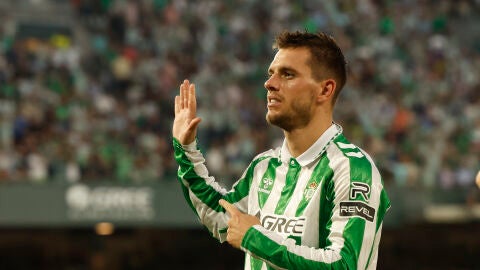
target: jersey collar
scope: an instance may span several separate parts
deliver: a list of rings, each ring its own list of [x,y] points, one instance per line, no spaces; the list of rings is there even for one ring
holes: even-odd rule
[[[307,165],[314,161],[324,152],[326,148],[330,143],[333,140],[340,134],[341,134],[343,130],[341,126],[335,123],[331,123],[333,124],[319,137],[315,143],[302,154],[295,159],[302,167]],[[285,138],[281,147],[280,158],[282,162],[289,163],[292,156],[289,151],[287,145]]]

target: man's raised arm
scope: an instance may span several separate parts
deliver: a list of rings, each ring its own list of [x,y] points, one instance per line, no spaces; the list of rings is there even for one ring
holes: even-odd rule
[[[195,139],[198,124],[200,123],[201,119],[196,116],[196,106],[195,85],[187,80],[184,80],[180,87],[180,95],[175,96],[175,116],[173,125],[172,132],[173,137],[179,141],[183,145],[187,145],[193,142]]]

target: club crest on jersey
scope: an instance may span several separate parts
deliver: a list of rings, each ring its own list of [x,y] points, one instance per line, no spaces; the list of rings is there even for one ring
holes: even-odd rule
[[[304,191],[304,196],[306,200],[308,200],[312,198],[318,186],[319,185],[315,182],[313,182],[308,185],[308,186]]]

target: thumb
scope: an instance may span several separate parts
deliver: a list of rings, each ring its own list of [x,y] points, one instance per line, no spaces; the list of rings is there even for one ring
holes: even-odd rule
[[[220,198],[219,203],[230,215],[231,216],[236,216],[241,214],[237,207],[223,199],[221,199]]]
[[[196,130],[196,129],[198,125],[201,121],[201,118],[197,117],[193,119],[189,122],[188,129],[192,131]]]

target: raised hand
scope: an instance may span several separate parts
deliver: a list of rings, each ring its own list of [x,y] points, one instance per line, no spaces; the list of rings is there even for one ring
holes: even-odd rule
[[[227,242],[236,248],[240,248],[243,238],[248,229],[254,225],[261,224],[259,219],[255,216],[250,215],[243,213],[237,208],[232,204],[222,199],[218,202],[227,212],[231,217],[228,223],[227,238]]]
[[[201,120],[200,118],[196,116],[196,106],[195,85],[187,80],[184,80],[180,87],[180,95],[175,97],[175,116],[172,131],[174,139],[175,138],[183,145],[189,144],[195,140],[196,135],[197,127]]]

